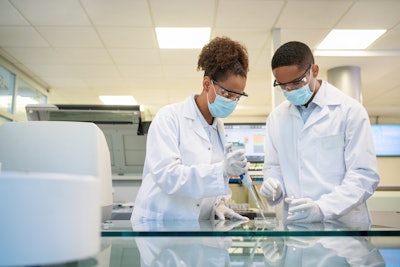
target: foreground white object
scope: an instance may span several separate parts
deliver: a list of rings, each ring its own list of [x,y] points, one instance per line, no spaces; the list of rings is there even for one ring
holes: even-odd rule
[[[3,171],[17,171],[87,175],[94,176],[100,180],[101,188],[101,197],[99,204],[103,210],[103,214],[102,221],[106,220],[111,218],[112,202],[112,179],[110,155],[106,140],[102,131],[93,123],[81,122],[37,121],[29,122],[7,122],[0,126],[0,159]]]
[[[100,180],[92,176],[50,173],[16,172],[10,172],[2,171],[0,175],[0,209],[1,213],[0,228],[0,266],[11,266],[52,264],[73,261],[90,257],[96,255],[100,248],[100,224],[101,211],[99,206],[100,190]]]

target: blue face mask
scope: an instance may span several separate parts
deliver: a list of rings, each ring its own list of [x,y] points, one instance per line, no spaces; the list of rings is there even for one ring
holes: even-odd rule
[[[213,103],[210,103],[208,99],[208,94],[207,92],[207,97],[208,107],[210,112],[213,117],[220,118],[224,118],[228,116],[235,110],[237,103],[236,101],[223,97],[217,94],[213,84],[213,88],[216,95],[216,97]]]
[[[308,84],[307,84],[302,87],[298,89],[290,91],[283,90],[283,93],[287,100],[291,102],[293,104],[298,106],[303,105],[305,105],[311,98],[313,94],[313,93],[310,89]]]

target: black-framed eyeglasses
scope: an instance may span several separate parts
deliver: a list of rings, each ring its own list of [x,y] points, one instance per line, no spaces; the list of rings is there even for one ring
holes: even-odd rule
[[[240,93],[224,87],[220,84],[214,80],[211,81],[219,87],[220,87],[221,91],[221,95],[226,98],[231,99],[235,101],[239,101],[242,96],[249,97],[247,96],[249,95],[244,92]]]
[[[275,80],[273,86],[275,87],[279,86],[281,89],[286,90],[287,86],[287,85],[291,85],[292,89],[290,90],[294,90],[299,88],[303,86],[307,81],[307,75],[312,65],[313,64],[310,64],[301,77],[297,78],[292,81],[284,83],[280,83]]]

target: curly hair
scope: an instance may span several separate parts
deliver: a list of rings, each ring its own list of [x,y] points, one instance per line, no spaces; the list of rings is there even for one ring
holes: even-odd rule
[[[314,58],[312,53],[309,47],[305,44],[301,42],[296,41],[292,41],[284,44],[277,49],[272,59],[271,64],[271,68],[274,69],[283,66],[297,65],[305,69],[311,64],[314,64]]]
[[[248,60],[248,53],[246,47],[238,42],[234,41],[227,37],[223,36],[224,37],[216,37],[203,47],[199,56],[197,70],[204,70],[204,76],[208,76],[215,80],[224,80],[228,78],[228,76],[232,74],[247,77],[247,72],[249,71]]]

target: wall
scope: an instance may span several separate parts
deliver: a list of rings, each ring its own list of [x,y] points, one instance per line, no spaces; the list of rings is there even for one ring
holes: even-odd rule
[[[381,180],[379,186],[395,186],[400,187],[400,157],[379,157],[377,158],[378,166],[378,170],[381,177]]]

